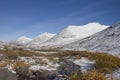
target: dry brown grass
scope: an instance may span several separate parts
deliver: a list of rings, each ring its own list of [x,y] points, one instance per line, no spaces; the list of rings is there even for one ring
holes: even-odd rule
[[[16,71],[29,65],[29,64],[26,63],[26,62],[18,60],[16,60],[12,67],[15,71]]]
[[[19,55],[20,56],[25,56],[23,57],[27,56],[31,56],[35,54],[33,52],[28,50],[24,50],[21,48],[14,48],[16,47],[11,48],[5,47],[5,49],[0,51],[0,54],[4,54],[5,56],[5,58],[10,59],[17,59]]]
[[[105,74],[103,74],[99,72],[98,73],[95,69],[91,71],[90,71],[87,73],[80,74],[78,73],[77,72],[70,76],[70,80],[106,80],[105,76],[103,75]]]
[[[0,63],[0,67],[6,67],[10,62],[7,60],[2,61]]]
[[[107,73],[111,73],[111,71],[116,70],[114,69],[120,68],[120,58],[117,57],[109,54],[104,53],[100,53],[96,52],[96,53],[84,51],[56,51],[59,53],[51,54],[44,54],[34,53],[34,51],[24,50],[21,48],[14,48],[10,49],[7,47],[6,46],[5,50],[0,51],[1,54],[4,54],[6,59],[11,59],[9,60],[14,59],[15,61],[18,57],[19,56],[29,57],[34,55],[40,57],[38,56],[43,56],[54,62],[55,62],[57,61],[53,59],[57,57],[61,59],[62,59],[69,56],[70,57],[75,57],[76,59],[80,59],[82,57],[86,57],[92,60],[95,60],[96,62],[94,65],[94,67],[98,72],[106,74]],[[16,62],[15,69],[19,69],[18,68],[23,66],[25,66],[24,62],[20,62],[18,62],[17,64]],[[6,63],[1,64],[1,66],[4,66],[8,63],[4,62]],[[43,62],[43,64],[46,64],[46,62]],[[48,51],[53,51],[51,50],[47,50]],[[20,63],[21,63],[23,65],[21,66]],[[41,51],[45,51],[45,50],[41,50]],[[55,51],[57,50],[52,50]]]

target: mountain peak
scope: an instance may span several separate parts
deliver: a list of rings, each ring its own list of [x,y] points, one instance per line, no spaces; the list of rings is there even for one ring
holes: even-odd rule
[[[25,40],[32,40],[32,39],[25,36],[22,36],[17,39],[18,40],[22,39],[21,40],[27,39]]]
[[[27,44],[27,47],[36,45],[42,43],[46,41],[56,35],[51,33],[45,32],[41,34],[31,41]]]
[[[75,50],[84,50],[101,52],[110,53],[114,55],[120,55],[120,22],[117,22],[119,23],[113,25],[102,31],[93,35],[88,37],[81,40],[79,40],[75,42],[71,43],[68,45],[64,46],[63,50],[64,49]]]
[[[49,37],[56,35],[51,33],[45,32],[41,34],[37,37],[47,36],[51,36]]]
[[[33,39],[23,36],[20,37],[16,39],[11,41],[10,43],[16,45],[24,45],[31,41]]]
[[[46,48],[44,47],[49,48],[54,48],[62,46],[78,40],[89,36],[94,34],[95,33],[103,30],[107,28],[109,26],[102,25],[98,23],[89,23],[89,24],[77,26],[71,25],[67,27],[57,34],[48,40],[43,43],[40,43],[39,45],[39,43],[34,46],[38,46],[35,48],[41,48],[43,47]]]
[[[73,35],[77,36],[81,36],[81,38],[84,38],[91,35],[95,33],[103,30],[107,28],[109,26],[105,25],[101,25],[101,24],[97,22],[93,22],[91,23],[87,23],[89,24],[77,26],[71,25],[67,27],[58,34],[61,35],[62,33],[62,35],[67,37],[68,36],[73,36],[71,35],[75,36]]]
[[[110,25],[103,25],[98,22],[89,22],[91,23],[86,23],[88,24],[77,26],[79,25],[70,25],[67,27],[66,28],[66,29],[70,29],[78,27],[90,27],[94,26],[99,27],[97,26],[104,27],[108,27]]]

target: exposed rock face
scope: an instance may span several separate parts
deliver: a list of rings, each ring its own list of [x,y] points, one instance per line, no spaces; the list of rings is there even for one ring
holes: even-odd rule
[[[110,53],[116,55],[120,55],[120,22],[116,24],[115,24],[104,30],[93,35],[88,37],[81,40],[79,40],[68,45],[66,45],[62,48],[65,50],[87,50],[92,51],[105,52]]]
[[[17,75],[10,72],[9,70],[5,69],[0,69],[0,80],[18,80],[17,76],[18,77]]]
[[[3,80],[58,80],[63,79],[63,76],[67,78],[67,77],[71,75],[75,72],[80,70],[80,66],[76,65],[71,61],[61,60],[64,62],[61,63],[60,61],[60,65],[62,66],[58,67],[58,69],[54,71],[42,70],[29,70],[29,67],[25,67],[18,70],[17,74],[7,73],[4,74],[7,74],[7,76],[0,76],[0,80],[2,79]],[[3,75],[2,72],[4,73],[4,71],[3,70],[0,74]],[[5,77],[9,77],[9,79],[7,78]],[[8,72],[8,70],[5,71]],[[15,74],[15,78],[14,76]]]
[[[58,69],[58,74],[63,75],[64,75],[68,76],[75,72],[80,70],[80,66],[76,65],[71,61],[64,61]]]
[[[79,66],[75,64],[71,61],[70,61],[63,59],[57,60],[59,59],[55,58],[57,63],[58,64],[54,63],[56,62],[52,63],[47,59],[40,57],[39,58],[34,56],[34,58],[26,57],[28,58],[22,57],[21,56],[21,60],[25,60],[25,62],[29,62],[30,60],[31,65],[27,67],[25,67],[19,70],[18,73],[19,76],[18,77],[19,80],[52,80],[56,79],[54,80],[59,80],[60,78],[64,76],[68,76],[72,74],[73,72],[78,71],[80,70],[80,66]],[[44,63],[42,62],[43,60],[44,62]],[[35,59],[35,63],[34,61]],[[36,62],[37,60],[37,64]],[[62,76],[59,76],[60,75]]]

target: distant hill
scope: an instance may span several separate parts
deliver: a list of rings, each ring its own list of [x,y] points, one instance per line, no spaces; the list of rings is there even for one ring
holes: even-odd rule
[[[23,36],[21,37],[20,37],[16,39],[11,41],[10,44],[19,45],[21,46],[26,44],[32,40],[33,39]]]
[[[34,47],[48,40],[54,36],[55,36],[55,34],[44,32],[46,33],[41,34],[31,41],[25,46],[29,47]]]

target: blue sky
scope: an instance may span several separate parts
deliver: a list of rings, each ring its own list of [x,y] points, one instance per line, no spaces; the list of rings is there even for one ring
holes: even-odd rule
[[[64,28],[69,25],[82,25],[86,24],[90,22],[98,22],[102,24],[109,25],[113,24],[119,21],[120,21],[120,0],[0,0],[0,40],[9,41],[18,37],[22,36],[26,36],[32,38],[33,38],[40,34],[44,32],[57,33]]]

